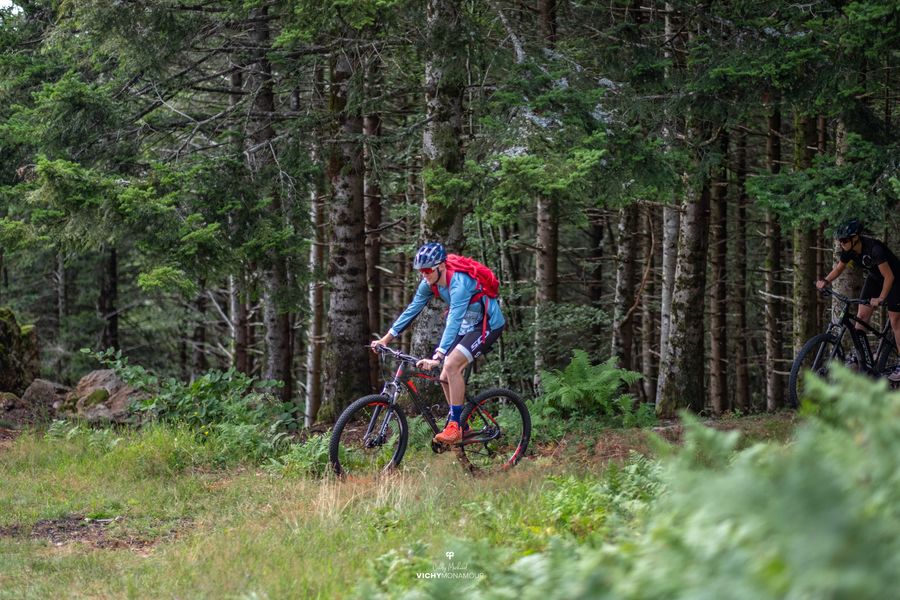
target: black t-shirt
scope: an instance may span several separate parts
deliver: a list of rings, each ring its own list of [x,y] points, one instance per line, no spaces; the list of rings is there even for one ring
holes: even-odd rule
[[[862,248],[860,252],[851,251],[841,252],[840,261],[847,264],[853,263],[854,265],[863,269],[868,277],[884,280],[878,266],[887,261],[895,276],[895,280],[900,279],[900,261],[884,243],[873,238],[861,237]]]

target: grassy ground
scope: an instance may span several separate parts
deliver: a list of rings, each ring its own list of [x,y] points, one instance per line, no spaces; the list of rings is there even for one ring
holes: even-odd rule
[[[140,432],[87,432],[50,438],[39,432],[26,432],[14,439],[8,432],[0,446],[0,598],[94,597],[263,598],[335,598],[351,596],[358,581],[393,577],[410,577],[409,569],[428,573],[445,567],[451,551],[454,565],[464,564],[470,539],[511,547],[520,555],[542,550],[556,527],[547,512],[546,494],[554,479],[563,473],[596,474],[631,449],[648,450],[647,433],[630,430],[615,432],[584,431],[567,437],[561,444],[546,444],[512,472],[489,479],[474,479],[463,472],[451,454],[435,456],[428,451],[412,452],[399,474],[347,482],[281,475],[251,464],[212,469],[202,447],[187,432],[152,427]],[[786,439],[794,420],[778,416],[721,422],[727,427],[745,427],[753,439]],[[677,439],[677,431],[664,429],[663,436]]]

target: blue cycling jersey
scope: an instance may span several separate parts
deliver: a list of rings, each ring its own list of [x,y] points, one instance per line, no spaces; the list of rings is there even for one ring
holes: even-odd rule
[[[478,289],[478,282],[466,273],[458,271],[452,274],[448,287],[438,286],[439,296],[450,306],[443,334],[437,350],[445,354],[458,335],[468,333],[481,323],[483,316],[483,300],[469,304]],[[398,337],[408,326],[411,321],[419,314],[434,295],[431,287],[422,279],[412,301],[391,327],[389,331],[394,337]],[[488,327],[493,331],[505,325],[505,319],[500,308],[499,301],[490,298],[488,312]]]

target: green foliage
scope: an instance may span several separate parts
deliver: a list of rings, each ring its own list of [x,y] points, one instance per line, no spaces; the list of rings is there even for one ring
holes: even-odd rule
[[[634,399],[628,394],[622,393],[623,388],[633,384],[641,378],[641,374],[617,368],[615,356],[602,363],[593,366],[588,355],[584,350],[575,349],[570,364],[561,371],[542,372],[542,383],[546,405],[546,411],[551,411],[562,419],[596,416],[607,419],[612,423],[623,423],[627,415],[633,419],[638,415],[633,407]]]
[[[156,477],[179,473],[196,466],[211,466],[223,463],[216,449],[199,441],[192,431],[182,426],[148,425],[138,430],[120,429],[111,427],[93,428],[83,423],[57,420],[49,424],[44,434],[44,439],[53,443],[65,445],[66,451],[76,460],[97,462],[99,469],[113,473],[120,477],[138,480],[145,477]]]
[[[276,458],[270,459],[268,470],[294,476],[307,476],[320,477],[330,471],[329,452],[329,447],[331,439],[331,432],[324,434],[318,434],[311,436],[303,442],[292,444],[287,452],[282,454]]]
[[[852,134],[848,136],[849,148],[844,165],[838,165],[833,157],[818,159],[813,168],[774,175],[759,175],[749,178],[747,184],[749,193],[757,198],[761,205],[775,212],[784,223],[793,227],[827,222],[835,225],[855,216],[865,223],[877,223],[882,221],[885,208],[900,203],[900,196],[890,183],[891,174],[896,171],[899,159],[897,146],[879,147],[863,140],[858,135]]]
[[[555,480],[543,494],[538,522],[549,512],[562,534],[576,533],[575,540],[548,542],[546,550],[512,560],[496,559],[487,563],[488,579],[457,585],[456,593],[474,598],[549,597],[585,598],[810,597],[880,598],[900,583],[900,512],[896,500],[900,491],[900,394],[889,392],[885,381],[874,382],[838,368],[831,383],[811,379],[810,392],[816,413],[787,446],[757,444],[735,453],[735,435],[708,429],[696,422],[687,422],[685,448],[665,462],[635,459],[622,469],[609,471],[600,482],[571,476]],[[403,597],[424,597],[439,590],[439,583],[429,582]],[[576,542],[578,533],[586,534],[585,543]],[[501,547],[495,554],[509,556]]]
[[[233,369],[225,371],[210,371],[188,383],[172,378],[161,379],[141,366],[129,364],[120,351],[109,349],[99,353],[82,350],[116,372],[121,379],[136,389],[146,393],[146,397],[135,402],[131,408],[143,422],[157,421],[183,425],[194,431],[198,438],[210,444],[219,460],[224,463],[243,460],[261,461],[276,455],[286,446],[288,432],[297,430],[297,424],[294,405],[282,403],[265,390],[277,386],[278,382],[258,381]]]

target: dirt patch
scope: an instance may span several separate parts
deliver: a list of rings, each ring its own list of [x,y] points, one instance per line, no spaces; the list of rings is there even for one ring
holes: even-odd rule
[[[126,549],[145,554],[157,544],[176,538],[179,528],[174,527],[161,537],[150,539],[132,535],[122,530],[126,518],[120,517],[108,519],[94,519],[78,515],[70,515],[59,519],[40,520],[30,527],[19,525],[0,527],[0,537],[17,538],[26,538],[34,540],[45,540],[55,547],[60,547],[75,543],[80,543],[94,548],[107,549]]]
[[[5,449],[12,445],[13,441],[20,435],[21,431],[18,430],[8,429],[0,427],[0,451]]]

